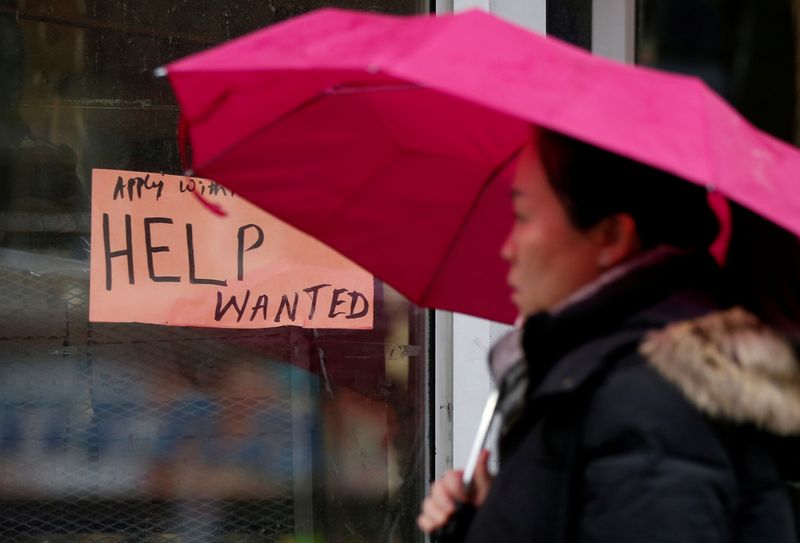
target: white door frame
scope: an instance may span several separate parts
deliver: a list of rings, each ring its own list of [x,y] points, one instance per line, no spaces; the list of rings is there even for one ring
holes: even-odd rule
[[[434,372],[435,385],[432,394],[434,431],[430,434],[434,441],[434,476],[438,479],[446,470],[464,466],[489,389],[489,376],[485,361],[489,348],[497,338],[510,328],[506,325],[442,311],[436,311],[433,337],[436,368]],[[635,0],[592,0],[592,48],[595,53],[625,62],[633,62],[635,51]],[[436,13],[442,14],[478,7],[540,32],[545,32],[547,0],[436,0]]]
[[[635,59],[636,31],[636,0],[592,0],[592,50],[595,54],[627,63],[634,63]]]

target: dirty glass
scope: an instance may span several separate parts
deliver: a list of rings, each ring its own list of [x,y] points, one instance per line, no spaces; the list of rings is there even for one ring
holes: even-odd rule
[[[756,127],[794,145],[800,145],[800,125],[798,55],[800,51],[800,4],[797,0],[771,0],[767,2],[754,2],[746,0],[637,0],[636,43],[636,62],[666,70],[697,76],[724,98]],[[768,252],[776,252],[769,236],[753,236],[761,247],[752,247],[745,257],[759,264],[753,268],[773,272],[778,268],[765,262]],[[800,483],[792,481],[792,496],[800,516]]]
[[[588,50],[591,49],[592,15],[592,0],[546,0],[546,24],[547,34]]]
[[[637,63],[700,77],[758,127],[780,138],[796,144],[800,142],[797,119],[798,109],[797,51],[800,44],[797,33],[800,4],[793,0],[774,0],[767,2],[752,2],[744,0],[637,0]]]
[[[374,329],[356,331],[299,329],[231,330],[88,322],[91,168],[179,173],[180,165],[175,136],[178,111],[167,84],[151,76],[158,65],[325,4],[403,14],[424,11],[428,4],[412,0],[330,2],[293,0],[0,0],[0,541],[117,542],[126,541],[225,542],[420,541],[413,522],[424,490],[426,337],[425,313],[376,280]]]

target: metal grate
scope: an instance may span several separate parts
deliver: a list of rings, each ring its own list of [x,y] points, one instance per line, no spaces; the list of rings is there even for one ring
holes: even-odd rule
[[[88,324],[88,279],[55,273],[37,274],[9,267],[0,267],[0,540],[14,542],[129,542],[136,541],[225,542],[280,541],[294,536],[295,482],[311,477],[296,461],[296,424],[309,424],[309,407],[303,412],[293,407],[292,384],[301,370],[271,360],[252,346],[258,342],[253,333],[183,329],[133,324]]]

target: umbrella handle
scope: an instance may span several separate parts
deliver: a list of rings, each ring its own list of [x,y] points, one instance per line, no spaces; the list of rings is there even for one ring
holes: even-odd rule
[[[431,540],[440,543],[458,543],[463,542],[465,538],[477,510],[474,505],[462,502],[457,502],[455,510],[445,525],[437,529],[431,533]]]

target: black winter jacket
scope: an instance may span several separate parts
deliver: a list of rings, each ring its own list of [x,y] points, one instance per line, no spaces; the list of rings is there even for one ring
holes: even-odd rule
[[[800,366],[790,345],[741,309],[726,307],[714,293],[718,278],[714,262],[702,257],[681,257],[634,272],[554,317],[537,314],[525,324],[523,345],[528,363],[529,382],[523,416],[502,436],[500,470],[486,502],[478,511],[465,538],[469,542],[692,543],[797,543],[796,517],[786,480],[800,459],[794,435],[800,434]]]

